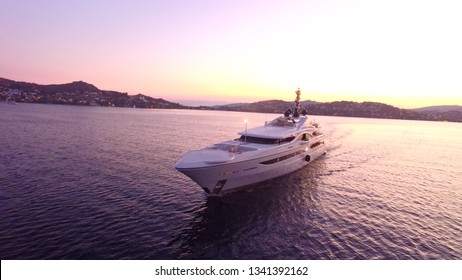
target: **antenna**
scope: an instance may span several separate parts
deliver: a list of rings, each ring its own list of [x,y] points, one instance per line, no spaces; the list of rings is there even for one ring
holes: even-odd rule
[[[301,91],[299,87],[296,92],[294,93],[296,93],[295,108],[300,109],[300,99]]]
[[[301,92],[299,87],[296,92],[294,93],[296,93],[295,106],[293,116],[294,118],[298,118],[299,117],[300,105],[300,98]]]

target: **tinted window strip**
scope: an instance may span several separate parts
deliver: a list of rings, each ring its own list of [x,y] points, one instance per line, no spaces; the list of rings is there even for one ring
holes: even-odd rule
[[[288,159],[296,156],[305,152],[306,151],[303,150],[299,151],[286,155],[276,158],[262,162],[259,163],[262,164],[268,165],[272,164]]]

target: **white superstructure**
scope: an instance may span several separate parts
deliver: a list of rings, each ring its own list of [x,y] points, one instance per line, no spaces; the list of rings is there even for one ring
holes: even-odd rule
[[[253,128],[240,132],[240,138],[223,142],[198,150],[186,152],[176,164],[176,169],[188,176],[203,188],[208,195],[222,195],[248,186],[293,172],[303,167],[320,156],[326,153],[324,141],[325,135],[320,131],[320,127],[308,118],[305,109],[300,116],[299,102],[300,90],[297,90],[296,106],[293,112],[289,110],[283,115],[262,126]]]

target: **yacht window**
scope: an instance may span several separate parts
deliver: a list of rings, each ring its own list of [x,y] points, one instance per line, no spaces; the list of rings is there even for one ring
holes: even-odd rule
[[[242,135],[238,140],[242,142],[246,142],[260,144],[276,144],[278,143],[278,139],[261,138],[257,137],[246,136]]]
[[[262,162],[259,163],[261,164],[268,165],[280,162],[281,161],[292,158],[305,152],[306,151],[302,150],[287,155],[276,158]]]
[[[242,142],[246,142],[260,144],[281,144],[290,142],[296,137],[291,137],[280,139],[263,138],[257,137],[246,136],[242,135],[238,140]]]
[[[287,137],[289,138],[279,139],[278,143],[281,144],[290,142],[296,138],[294,137]]]
[[[317,142],[311,145],[310,148],[314,148],[322,144],[324,144],[324,143],[322,140],[321,142]]]

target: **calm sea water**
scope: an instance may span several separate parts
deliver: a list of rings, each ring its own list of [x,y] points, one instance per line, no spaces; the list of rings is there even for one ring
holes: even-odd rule
[[[462,259],[462,124],[452,123],[332,117],[316,117],[328,134],[328,154],[304,169],[283,177],[260,184],[256,188],[220,198],[208,198],[196,184],[173,168],[182,152],[236,137],[236,132],[244,128],[244,119],[249,119],[249,127],[260,125],[276,115],[229,112],[174,110],[154,110],[23,104],[15,106],[0,103],[0,259]]]

